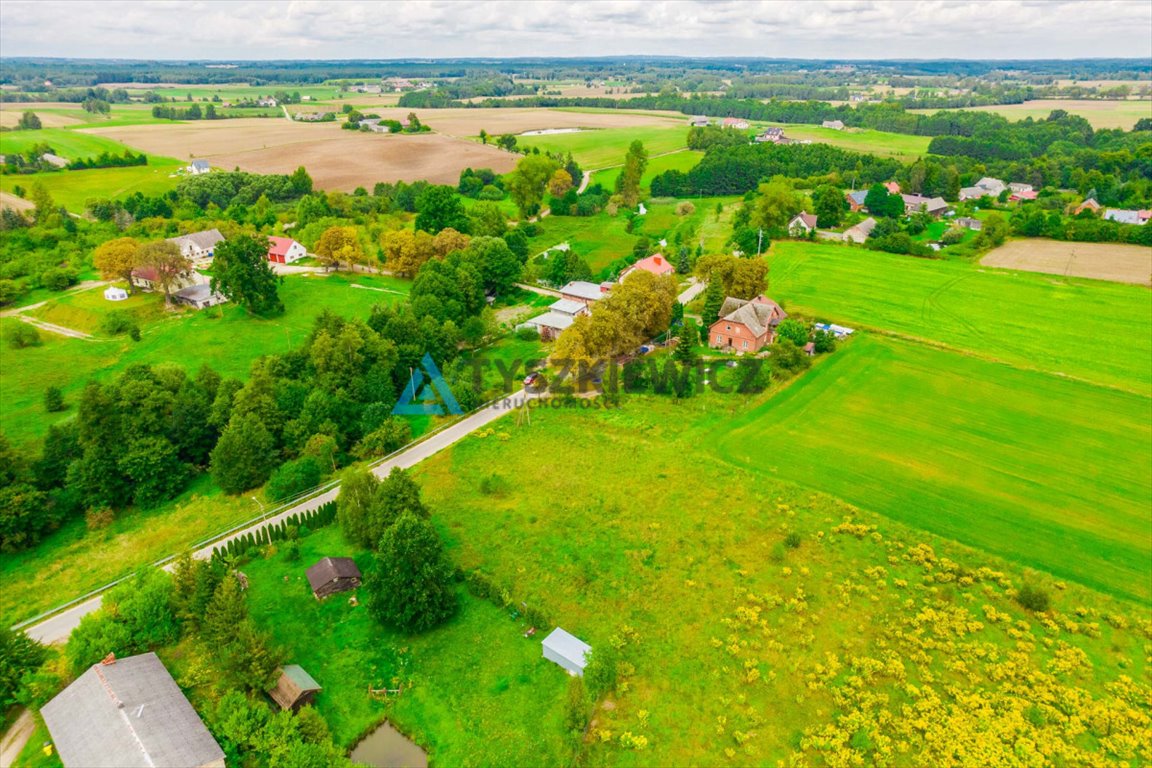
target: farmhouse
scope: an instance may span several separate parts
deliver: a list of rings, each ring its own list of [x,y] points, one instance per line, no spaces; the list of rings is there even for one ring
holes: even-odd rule
[[[745,130],[750,127],[748,121],[740,118],[728,117],[722,121],[722,127],[738,130]]]
[[[955,223],[960,226],[975,231],[982,231],[982,222],[978,219],[967,217],[960,217],[955,220]]]
[[[307,251],[303,245],[291,238],[275,236],[270,236],[269,241],[268,259],[272,262],[284,264],[289,264],[307,256]]]
[[[587,655],[593,650],[590,646],[557,626],[543,641],[543,657],[557,664],[569,672],[573,676],[582,676],[587,662]]]
[[[689,123],[691,127],[707,127],[710,123],[707,117],[701,116],[695,116],[690,119]]]
[[[562,287],[560,293],[562,298],[580,302],[587,305],[599,300],[610,289],[603,284],[598,285],[587,281],[573,281]]]
[[[784,134],[784,129],[780,127],[769,127],[755,137],[755,141],[761,143],[772,143],[776,144],[783,143],[787,141]]]
[[[1103,219],[1125,224],[1141,226],[1147,223],[1149,219],[1152,215],[1152,211],[1142,210],[1106,209],[1103,215]]]
[[[1038,198],[1038,193],[1033,190],[1026,190],[1024,191],[1012,192],[1009,196],[1009,201],[1015,201],[1034,200]]]
[[[105,299],[111,301],[122,301],[128,299],[128,294],[126,290],[122,288],[114,286],[109,286],[103,293]]]
[[[788,224],[788,230],[790,235],[794,237],[799,237],[804,236],[813,231],[817,225],[817,215],[802,211],[790,220]]]
[[[360,120],[358,124],[360,128],[374,132],[381,133],[390,133],[390,128],[382,122],[382,118],[366,118],[361,120]]]
[[[321,122],[335,117],[332,112],[300,112],[294,116],[297,121],[310,122]]]
[[[171,297],[174,302],[186,305],[196,309],[203,309],[226,302],[228,298],[217,292],[213,292],[209,283],[197,283],[183,288],[173,293]]]
[[[1095,213],[1099,211],[1102,206],[1093,198],[1090,197],[1086,199],[1078,206],[1073,210],[1073,215],[1077,215],[1085,210],[1089,210]]]
[[[845,124],[839,120],[826,121],[828,120],[822,122],[822,127],[834,130],[842,130],[845,128]]]
[[[211,168],[208,160],[199,159],[198,160],[194,160],[187,166],[185,168],[186,173],[193,175],[198,175],[210,172]]]
[[[937,217],[943,214],[948,208],[948,204],[942,197],[936,197],[930,198],[920,195],[913,195],[906,194],[902,195],[905,206],[905,212],[908,214],[916,213],[922,211],[932,216]]]
[[[990,177],[984,177],[975,183],[975,186],[984,190],[987,195],[992,196],[997,196],[1003,192],[1008,188],[1006,184],[1002,180]]]
[[[41,713],[63,765],[67,768],[152,768],[159,766],[178,768],[225,768],[225,755],[155,653],[146,653],[118,660],[110,655],[105,661],[92,666],[74,682],[42,708]]]
[[[1011,193],[1033,192],[1034,190],[1033,185],[1024,183],[1014,182],[1011,182],[1007,185]]]
[[[982,187],[974,186],[966,187],[960,189],[958,197],[959,201],[964,201],[982,198],[988,194]]]
[[[874,218],[868,217],[854,226],[846,230],[843,234],[843,242],[861,243],[865,242],[877,223]]]
[[[889,194],[901,194],[901,188],[898,182],[891,181],[885,183],[883,185]]]
[[[776,302],[762,295],[748,301],[727,296],[721,308],[719,319],[709,327],[710,347],[741,352],[756,352],[773,341],[776,326],[788,316]]]
[[[865,205],[865,201],[867,194],[867,190],[855,190],[846,193],[846,200],[852,213],[862,210]]]
[[[361,576],[359,569],[351,558],[337,558],[325,557],[307,570],[306,576],[315,597],[321,599],[335,593],[354,589],[360,586]]]
[[[133,285],[150,291],[163,289],[159,273],[153,266],[142,266],[133,270],[131,276]],[[176,280],[170,288],[178,289],[190,286],[195,284],[196,278],[190,275]]]
[[[68,160],[60,156],[50,153],[43,153],[40,158],[43,161],[57,168],[63,168],[67,166]]]
[[[590,314],[587,303],[569,299],[561,299],[550,305],[548,312],[525,322],[519,327],[531,327],[536,328],[543,341],[552,341],[564,330],[571,326],[577,316]]]
[[[257,102],[258,107],[275,107],[279,105],[276,99],[271,97],[261,97]]]
[[[179,247],[182,254],[199,266],[201,263],[209,261],[213,258],[215,245],[225,239],[218,229],[214,229],[196,232],[171,238],[167,241],[174,243]]]
[[[620,282],[629,275],[637,271],[646,271],[658,276],[671,275],[675,273],[675,269],[662,254],[655,254],[640,260],[623,270],[619,277]]]
[[[274,688],[268,691],[269,696],[283,709],[290,709],[294,711],[300,707],[311,703],[315,696],[323,688],[301,666],[292,664],[284,666]]]

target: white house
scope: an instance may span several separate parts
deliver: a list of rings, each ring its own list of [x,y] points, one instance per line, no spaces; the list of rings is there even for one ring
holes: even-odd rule
[[[189,174],[194,175],[198,175],[210,172],[211,168],[209,162],[206,160],[201,159],[197,160],[193,160],[184,170]]]
[[[564,630],[558,627],[543,640],[543,657],[557,664],[566,670],[573,676],[582,676],[587,663],[587,655],[593,650],[590,646]]]
[[[68,162],[66,158],[50,153],[45,153],[41,155],[41,160],[57,168],[63,168],[67,166]]]
[[[788,231],[794,237],[802,236],[806,235],[815,229],[817,225],[817,215],[802,211],[793,218],[788,224]]]
[[[826,121],[828,120],[822,122],[822,127],[835,130],[842,130],[845,128],[845,124],[839,120]]]
[[[122,301],[128,299],[128,292],[122,288],[114,286],[111,286],[106,288],[103,294],[105,299],[111,301]]]
[[[272,236],[269,240],[268,260],[272,262],[289,264],[307,256],[307,251],[303,245],[291,238]]]
[[[210,283],[199,283],[180,289],[172,294],[172,301],[199,309],[204,309],[227,301],[226,297],[219,293],[211,290]]]
[[[209,261],[213,258],[215,245],[225,239],[218,229],[214,229],[187,234],[167,239],[179,247],[182,254],[197,266]]]
[[[1009,187],[1002,180],[990,177],[984,177],[976,182],[975,186],[984,189],[987,195],[995,197],[999,195]]]

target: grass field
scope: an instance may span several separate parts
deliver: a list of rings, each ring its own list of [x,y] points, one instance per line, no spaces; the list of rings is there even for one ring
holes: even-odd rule
[[[0,154],[21,154],[36,144],[46,144],[51,146],[57,154],[70,160],[94,156],[106,151],[119,154],[132,147],[109,137],[63,128],[45,128],[40,130],[0,132]]]
[[[1152,285],[1152,248],[1142,246],[1104,243],[1083,243],[1036,239],[1010,241],[986,254],[980,262],[986,266],[1052,274],[1140,284],[1147,286]]]
[[[177,169],[186,164],[169,158],[150,156],[148,166],[51,172],[22,175],[0,175],[0,190],[11,194],[15,186],[21,186],[27,191],[35,183],[41,183],[51,194],[55,202],[75,213],[82,213],[88,200],[102,198],[113,199],[123,197],[138,191],[147,195],[157,195],[174,188],[178,181],[174,174]]]
[[[549,216],[539,222],[537,235],[529,240],[532,255],[567,241],[572,251],[587,260],[594,274],[599,274],[613,262],[630,254],[640,236],[626,232],[627,220],[622,214],[612,218],[603,214],[591,217]]]
[[[1152,603],[1152,541],[1148,536],[1152,486],[1147,463],[1152,460],[1152,399],[905,342],[867,337],[858,339],[787,391],[735,420],[715,445],[716,452],[754,472],[762,471],[818,489],[902,522],[1127,599]],[[788,447],[765,456],[757,449],[770,443]]]
[[[538,411],[531,425],[496,424],[498,440],[474,437],[421,465],[416,473],[461,566],[481,568],[517,598],[542,607],[559,624],[597,648],[616,637],[633,672],[609,711],[600,710],[580,763],[588,766],[723,765],[735,760],[771,765],[801,751],[815,765],[832,751],[845,756],[851,739],[864,765],[879,744],[913,750],[919,764],[946,764],[981,744],[971,763],[997,764],[1012,751],[1015,738],[986,733],[986,720],[961,713],[1013,710],[1010,690],[1024,679],[1040,680],[1055,700],[1109,700],[1101,684],[1146,667],[1140,632],[1114,630],[1099,618],[1106,613],[1137,615],[1136,611],[1073,584],[1056,593],[1058,643],[1081,648],[1093,668],[1052,688],[1052,646],[1039,642],[1047,634],[1001,590],[1026,578],[1004,562],[856,509],[783,480],[784,471],[801,463],[813,433],[829,425],[800,408],[789,432],[757,429],[738,444],[740,462],[726,462],[729,424],[756,425],[761,415],[838,375],[821,367],[869,363],[869,342],[845,349],[765,403],[707,395],[682,403],[656,398],[630,398],[615,411]],[[998,491],[987,488],[988,497],[967,496],[967,512],[1007,537],[1017,535],[1015,522],[982,512]],[[1094,640],[1069,627],[1082,620],[1099,622],[1105,635]],[[481,483],[495,475],[510,481],[507,493],[484,494]],[[1014,489],[1035,500],[1048,493],[1019,477]],[[914,729],[900,708],[907,704],[925,715]],[[625,732],[648,740],[641,751],[620,742]],[[985,659],[1001,658],[1013,648],[1021,652],[1010,668]],[[832,742],[823,750],[804,738],[819,730]],[[906,481],[897,461],[891,482],[897,494]],[[1029,737],[1077,740],[1049,729]],[[958,359],[952,352],[915,349],[913,353]],[[966,451],[979,451],[983,444],[975,434]],[[1031,445],[1045,451],[1043,436],[1036,432]],[[783,545],[788,533],[796,534],[796,550]],[[836,527],[849,516],[859,528]],[[861,702],[864,691],[883,697]]]
[[[853,151],[897,158],[907,163],[927,154],[927,149],[932,137],[907,135],[867,129],[848,128],[840,131],[816,126],[793,124],[769,123],[756,123],[757,128],[770,125],[784,127],[786,136],[790,138],[825,143]]]
[[[1035,100],[1017,104],[994,105],[964,108],[968,110],[993,112],[1011,120],[1022,120],[1031,116],[1034,120],[1047,118],[1053,110],[1064,110],[1083,117],[1096,129],[1119,128],[1130,131],[1139,119],[1152,117],[1152,100],[1083,100],[1063,99],[1061,100]],[[933,113],[938,110],[910,110]]]
[[[115,375],[130,365],[140,363],[175,363],[193,372],[205,363],[228,377],[245,378],[252,362],[261,355],[286,351],[301,343],[311,328],[314,318],[325,308],[352,317],[366,317],[370,306],[397,300],[396,294],[350,288],[352,282],[406,292],[407,282],[379,276],[333,274],[326,276],[288,276],[280,292],[287,311],[282,317],[266,320],[248,316],[241,308],[224,304],[220,311],[182,312],[142,327],[142,340],[135,343],[122,336],[112,340],[84,341],[41,332],[43,346],[5,351],[0,360],[0,399],[5,405],[0,422],[4,433],[14,445],[28,444],[41,438],[57,415],[49,419],[42,409],[43,389],[50,385],[60,386],[68,402],[74,402],[87,380]],[[81,318],[85,325],[99,322],[92,314],[119,308],[109,301],[106,310],[86,292],[66,297],[39,311],[45,319]],[[5,318],[4,324],[19,321]]]
[[[779,241],[770,250],[770,294],[788,309],[856,327],[874,328],[937,342],[964,351],[1040,370],[1124,388],[1148,396],[1152,382],[1152,294],[1142,287],[985,269],[965,261],[925,260],[837,245]]]
[[[703,155],[701,151],[682,150],[650,158],[641,182],[642,187],[649,187],[653,178],[666,170],[678,170],[686,172],[696,166]],[[591,180],[591,184],[601,184],[605,189],[610,191],[614,189],[617,178],[621,171],[621,167],[613,167],[593,173]]]
[[[562,670],[541,657],[539,638],[524,639],[522,622],[512,621],[506,612],[461,592],[461,611],[448,626],[410,638],[383,630],[368,613],[362,589],[358,607],[350,606],[345,594],[319,602],[311,595],[304,573],[306,568],[324,556],[354,556],[364,571],[372,557],[348,546],[335,525],[316,532],[300,541],[301,560],[287,563],[282,554],[248,563],[243,570],[250,580],[249,603],[253,619],[272,634],[274,642],[287,651],[288,662],[301,664],[324,688],[314,704],[329,723],[335,742],[348,748],[385,717],[434,755],[436,764],[464,766],[495,765],[564,764],[567,751],[561,722],[568,677]],[[405,692],[384,701],[368,696],[367,688],[392,688],[403,681]]]
[[[682,124],[653,125],[581,131],[573,133],[518,137],[518,146],[539,147],[541,151],[571,153],[585,170],[594,170],[623,164],[626,151],[634,140],[641,140],[650,156],[684,149],[687,145],[687,126]]]

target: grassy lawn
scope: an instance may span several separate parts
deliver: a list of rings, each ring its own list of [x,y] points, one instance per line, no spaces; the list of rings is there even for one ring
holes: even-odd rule
[[[611,263],[630,254],[639,236],[626,232],[627,220],[623,213],[611,218],[604,213],[590,217],[548,216],[538,223],[538,234],[529,241],[531,254],[535,254],[567,241],[572,250],[586,260],[596,276],[605,272]]]
[[[287,563],[282,553],[243,566],[250,580],[249,601],[252,616],[287,653],[288,662],[301,664],[324,688],[314,704],[329,723],[336,743],[350,747],[385,717],[429,752],[436,764],[465,766],[494,765],[565,764],[568,749],[564,738],[561,713],[569,678],[560,668],[542,658],[539,633],[533,640],[522,637],[524,626],[493,605],[478,600],[461,591],[461,611],[445,626],[418,636],[404,636],[381,628],[367,612],[365,590],[360,590],[360,606],[350,606],[346,595],[336,595],[320,603],[312,596],[304,575],[306,568],[325,556],[354,556],[365,571],[372,557],[347,545],[336,525],[311,534],[300,542],[301,560]],[[394,688],[400,682],[406,687],[401,695],[382,700],[368,696],[368,688]]]
[[[1152,508],[1152,481],[1147,470],[1152,457],[1152,403],[1147,398],[898,340],[865,337],[855,340],[798,384],[733,422],[714,448],[731,461],[810,486],[900,521],[1116,595],[1145,602],[1152,600],[1152,544],[1148,537],[1148,510]],[[771,443],[788,447],[765,457],[755,448]]]
[[[921,701],[934,712],[920,724],[935,737],[964,739],[981,727],[927,703],[939,697],[958,713],[1035,675],[1049,664],[1053,648],[1038,641],[1021,647],[1006,633],[1011,621],[1027,619],[1023,636],[1044,634],[1002,590],[1024,578],[1015,566],[894,521],[888,521],[777,477],[776,465],[798,465],[808,453],[803,437],[828,425],[801,412],[790,433],[766,430],[745,436],[737,464],[724,459],[730,423],[755,425],[760,416],[836,376],[834,356],[767,402],[709,395],[683,402],[634,396],[616,411],[538,410],[529,427],[506,419],[495,426],[497,439],[473,437],[420,465],[416,472],[458,564],[483,571],[595,648],[615,637],[626,641],[622,654],[634,670],[609,711],[600,710],[580,764],[594,766],[773,764],[801,748],[803,729],[825,726],[855,708],[853,688],[886,697],[862,708],[861,720],[844,722],[844,740],[861,727],[880,732],[879,718],[906,724],[899,707]],[[1067,684],[1104,699],[1103,683],[1147,667],[1139,631],[1115,631],[1104,623],[1099,640],[1054,626],[1059,641],[1082,649],[1095,667]],[[1082,605],[1090,621],[1106,612],[1139,612],[1072,583],[1055,597],[1060,612]],[[1016,520],[983,512],[999,490],[987,488],[987,496],[966,498],[968,514],[1006,539],[1017,533]],[[985,660],[1015,648],[1023,650],[1009,674],[1016,682],[985,675]],[[507,492],[484,494],[481,482],[495,474],[509,481]],[[864,526],[860,538],[834,530],[848,516]],[[1035,500],[1048,494],[1021,477],[1015,490]],[[620,743],[625,732],[648,739],[643,751]],[[868,347],[836,353],[868,365]],[[982,604],[1007,617],[1008,625],[986,620]],[[888,481],[897,488],[907,482],[894,462]],[[974,622],[958,634],[949,634],[951,622]],[[796,550],[782,544],[789,532],[798,534]],[[977,453],[983,444],[974,437],[964,450]],[[959,703],[953,684],[974,697]],[[1044,449],[1044,438],[1036,433],[1031,447]],[[787,464],[779,456],[792,450],[799,456]],[[1101,531],[1109,524],[1093,507]],[[922,745],[919,730],[906,741]],[[900,672],[877,671],[892,662]],[[969,683],[969,667],[982,684]],[[955,571],[972,574],[956,583]],[[1026,461],[1004,471],[1028,469]],[[923,756],[928,765],[946,761]]]
[[[112,168],[47,172],[23,175],[7,174],[0,176],[0,190],[11,193],[17,185],[29,191],[34,183],[39,182],[49,191],[56,203],[64,206],[74,213],[83,213],[87,200],[99,198],[116,199],[138,192],[147,195],[157,195],[174,188],[179,180],[173,175],[176,170],[186,164],[173,159],[150,156],[148,165],[122,168]]]
[[[629,145],[636,140],[641,140],[651,156],[686,148],[687,128],[680,126],[650,126],[639,127],[586,130],[571,133],[517,137],[518,146],[539,147],[541,151],[572,153],[577,162],[586,170],[593,170],[622,164]]]
[[[48,144],[55,150],[55,154],[62,156],[70,160],[99,154],[105,151],[121,154],[129,147],[123,143],[101,136],[65,128],[45,128],[41,130],[0,132],[0,154],[21,153],[38,144]]]
[[[286,352],[302,342],[311,329],[315,317],[326,309],[351,317],[365,317],[373,304],[393,302],[403,297],[397,293],[351,288],[355,284],[407,293],[408,282],[384,276],[336,274],[326,276],[310,275],[288,276],[280,292],[287,311],[283,316],[270,319],[251,318],[243,309],[225,304],[218,310],[182,311],[143,326],[141,342],[132,342],[126,337],[89,341],[66,338],[42,331],[43,346],[7,351],[0,358],[0,397],[5,405],[0,421],[4,433],[14,445],[28,444],[42,437],[51,422],[69,415],[46,415],[42,408],[43,389],[51,384],[62,388],[67,402],[74,402],[88,380],[114,376],[131,364],[176,363],[192,373],[205,363],[224,376],[245,378],[252,362],[263,354]],[[99,313],[119,309],[121,304],[104,301],[99,290],[67,296],[37,311],[47,320],[67,325],[62,319],[76,319],[86,326],[98,323]],[[4,318],[3,324],[19,321]]]
[[[646,188],[650,185],[653,178],[666,170],[678,170],[686,172],[695,166],[703,156],[703,152],[684,150],[649,158],[649,162],[641,181],[642,186]],[[621,171],[620,167],[613,167],[594,173],[591,179],[591,184],[600,184],[607,190],[612,190]]]
[[[205,538],[259,515],[260,507],[248,495],[229,497],[219,492],[208,475],[196,479],[180,497],[158,508],[146,511],[132,510],[124,513],[107,527],[96,531],[88,531],[83,518],[71,520],[34,549],[0,555],[0,580],[5,586],[0,592],[0,619],[9,624],[29,618],[132,572],[139,567],[183,550]]]
[[[783,127],[788,138],[825,143],[848,150],[896,158],[907,162],[912,161],[927,154],[927,149],[932,137],[892,133],[868,129],[849,128],[841,131],[810,125],[771,123],[757,123],[753,126],[758,129],[771,125]]]
[[[1152,294],[1144,287],[986,269],[967,261],[926,260],[831,244],[779,242],[770,250],[770,294],[788,309],[856,327],[879,329],[937,342],[960,350],[1049,372],[1120,387],[1148,396],[1152,382]]]

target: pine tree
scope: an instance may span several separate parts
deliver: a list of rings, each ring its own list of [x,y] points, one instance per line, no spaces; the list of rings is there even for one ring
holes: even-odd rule
[[[699,359],[696,347],[699,343],[699,335],[695,321],[691,319],[685,319],[679,334],[679,341],[673,353],[674,358],[685,369],[695,366]]]
[[[725,299],[723,285],[719,279],[714,279],[709,283],[705,292],[704,303],[702,314],[702,318],[705,325],[709,325],[719,319],[719,313]]]

